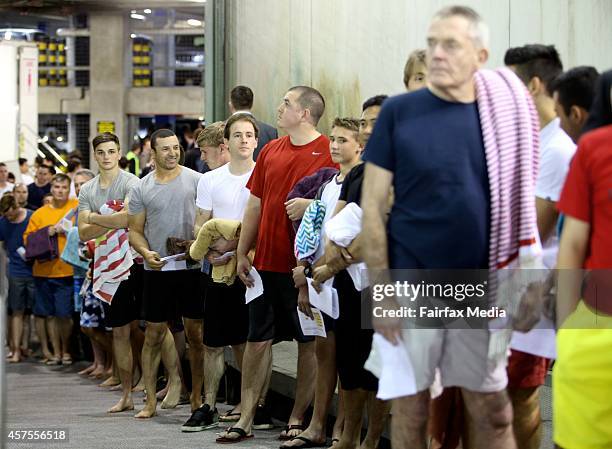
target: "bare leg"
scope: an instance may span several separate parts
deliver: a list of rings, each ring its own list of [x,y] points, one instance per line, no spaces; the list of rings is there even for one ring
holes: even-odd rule
[[[28,357],[31,353],[30,347],[31,331],[31,315],[23,314],[23,329],[21,343],[22,354]]]
[[[204,346],[204,378],[205,400],[205,404],[207,404],[213,409],[215,408],[218,390],[220,381],[225,369],[224,362],[224,347],[214,347]]]
[[[368,399],[368,422],[367,433],[361,445],[361,449],[376,449],[377,447],[389,414],[391,404],[387,401],[382,401],[376,398],[376,392],[370,392]]]
[[[35,316],[35,325],[38,337],[41,345],[41,349],[45,358],[50,359],[53,357],[49,348],[49,341],[47,331],[47,317]]]
[[[297,368],[296,391],[294,405],[288,421],[288,425],[302,424],[304,420],[304,416],[313,399],[315,378],[317,369],[315,355],[315,345],[313,341],[306,343],[298,343],[298,361]],[[293,437],[298,435],[302,432],[298,430],[287,431],[288,437]]]
[[[508,389],[508,393],[511,399],[513,408],[513,425],[514,433],[518,447],[522,449],[537,449],[540,447],[542,436],[539,387],[531,388],[516,388]]]
[[[413,395],[396,399],[392,401],[392,417],[391,426],[392,446],[398,448],[427,449],[427,423],[429,411],[429,403],[430,399],[429,390],[425,390]]]
[[[152,323],[148,322],[145,334],[145,338],[142,355],[143,367],[146,388],[148,393],[145,407],[134,417],[138,418],[150,418],[155,415],[156,411],[157,399],[155,393],[157,369],[158,371],[161,356],[160,354],[163,344],[167,338],[168,329],[166,323]],[[176,359],[172,362],[176,365]],[[174,350],[173,341],[172,348]]]
[[[122,396],[118,403],[108,410],[111,413],[121,412],[127,410],[133,410],[134,406],[132,398],[132,378],[133,360],[132,347],[130,341],[130,333],[131,323],[124,326],[113,328],[113,340],[115,359],[115,364],[119,372],[119,377],[121,381],[122,392]]]
[[[326,338],[316,337],[315,342],[316,359],[317,367],[316,371],[314,408],[312,418],[308,428],[299,435],[314,442],[320,442],[324,443],[326,439],[326,422],[328,413],[336,384],[337,377],[336,366],[336,357],[335,334],[331,331]],[[284,447],[302,446],[305,442],[298,440],[293,440],[281,445]]]
[[[164,409],[176,407],[180,399],[181,391],[185,389],[181,379],[179,357],[180,352],[177,352],[177,345],[175,345],[175,338],[166,326],[166,333],[162,343],[161,352],[161,358],[168,373],[167,392],[160,407]],[[156,368],[155,375],[156,377],[157,371],[158,363]],[[143,358],[143,367],[144,365],[144,356]],[[146,341],[146,333],[145,335],[145,343]],[[182,348],[185,348],[183,343]],[[153,388],[153,392],[156,390]]]
[[[192,413],[202,405],[202,391],[204,379],[204,355],[203,332],[203,320],[185,318],[184,322],[187,340],[189,343],[189,356],[192,378],[192,389],[190,399]],[[214,402],[211,407],[214,408]]]
[[[49,336],[53,350],[53,358],[57,359],[61,359],[62,353],[59,325],[57,317],[47,317],[47,328]]]
[[[469,430],[470,440],[475,449],[485,449],[489,448],[504,449],[517,449],[516,443],[512,429],[512,406],[509,398],[505,390],[500,392],[490,393],[476,393],[462,388],[463,397],[465,401],[467,411],[470,416],[470,423],[474,428]]]
[[[256,409],[264,387],[266,380],[267,373],[270,368],[272,361],[272,340],[268,340],[263,342],[247,342],[243,359],[241,399],[242,409],[240,420],[233,426],[245,430],[247,434],[251,432],[252,425]],[[229,438],[237,438],[238,434],[232,433],[226,434],[224,435]]]
[[[332,432],[332,445],[334,446],[340,439],[343,431],[344,425],[344,394],[341,388],[340,381],[338,379],[338,396],[337,411],[337,415]]]
[[[344,428],[339,442],[334,447],[338,449],[356,449],[360,443],[361,432],[363,420],[363,413],[368,395],[367,391],[359,389],[353,390],[343,390],[344,407],[345,413]]]
[[[10,346],[13,353],[11,359],[10,357],[9,362],[13,363],[20,362],[22,357],[21,348],[21,343],[23,331],[23,322],[24,316],[22,311],[15,311],[14,309],[11,319],[11,333]]]
[[[70,357],[69,344],[70,337],[72,330],[73,323],[71,318],[61,317],[63,318],[56,318],[61,342],[62,355]]]

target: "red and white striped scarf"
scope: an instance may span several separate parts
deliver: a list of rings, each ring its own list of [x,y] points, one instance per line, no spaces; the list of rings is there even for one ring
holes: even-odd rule
[[[489,267],[492,272],[505,268],[538,268],[542,251],[537,228],[537,216],[535,206],[535,185],[539,167],[539,119],[531,97],[521,80],[510,70],[505,67],[495,70],[480,70],[475,75],[476,94],[484,143],[490,189],[490,222]]]

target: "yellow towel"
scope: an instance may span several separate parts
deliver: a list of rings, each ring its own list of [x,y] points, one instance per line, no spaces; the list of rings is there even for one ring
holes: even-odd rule
[[[229,241],[238,239],[240,234],[241,226],[241,222],[236,220],[217,219],[213,219],[206,222],[199,231],[197,238],[190,248],[190,257],[195,260],[200,260],[208,253],[210,245],[214,243],[217,239],[222,238]],[[235,254],[226,265],[218,266],[213,266],[212,275],[213,281],[219,283],[224,283],[231,286],[235,280],[237,263]]]

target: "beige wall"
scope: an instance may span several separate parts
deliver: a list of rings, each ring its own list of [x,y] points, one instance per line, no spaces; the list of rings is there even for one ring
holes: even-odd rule
[[[306,84],[320,89],[327,101],[327,111],[321,121],[325,131],[335,115],[357,115],[364,98],[380,93],[395,94],[403,91],[402,77],[406,56],[415,48],[423,48],[429,19],[440,7],[456,2],[443,0],[227,0],[227,34],[226,51],[229,89],[236,84],[248,84],[255,92],[254,112],[261,119],[274,124],[276,107],[285,90],[292,85]],[[601,70],[612,67],[612,27],[608,24],[612,14],[612,0],[462,0],[463,4],[473,7],[484,17],[491,29],[491,49],[490,68],[501,64],[507,47],[533,43],[555,44],[566,67],[589,63]]]

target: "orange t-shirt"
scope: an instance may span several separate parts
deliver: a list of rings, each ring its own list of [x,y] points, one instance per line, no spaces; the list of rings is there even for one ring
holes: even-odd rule
[[[70,198],[62,208],[55,208],[51,205],[46,205],[41,207],[32,214],[30,221],[23,235],[25,245],[27,242],[28,235],[46,226],[51,226],[56,224],[72,209],[78,207],[78,200]],[[73,270],[72,266],[64,262],[59,258],[45,262],[34,261],[33,276],[37,277],[56,278],[73,276]],[[59,254],[63,251],[66,241],[66,236],[62,233],[58,235],[58,244]]]
[[[326,136],[322,135],[306,145],[296,146],[291,143],[289,136],[285,136],[270,142],[262,150],[258,157],[256,166],[247,184],[251,194],[261,199],[261,213],[257,238],[254,266],[258,270],[285,273],[289,273],[296,264],[291,237],[291,223],[287,215],[284,203],[288,194],[298,181],[307,176],[311,175],[324,167],[335,167],[330,155],[329,146],[329,140]]]

